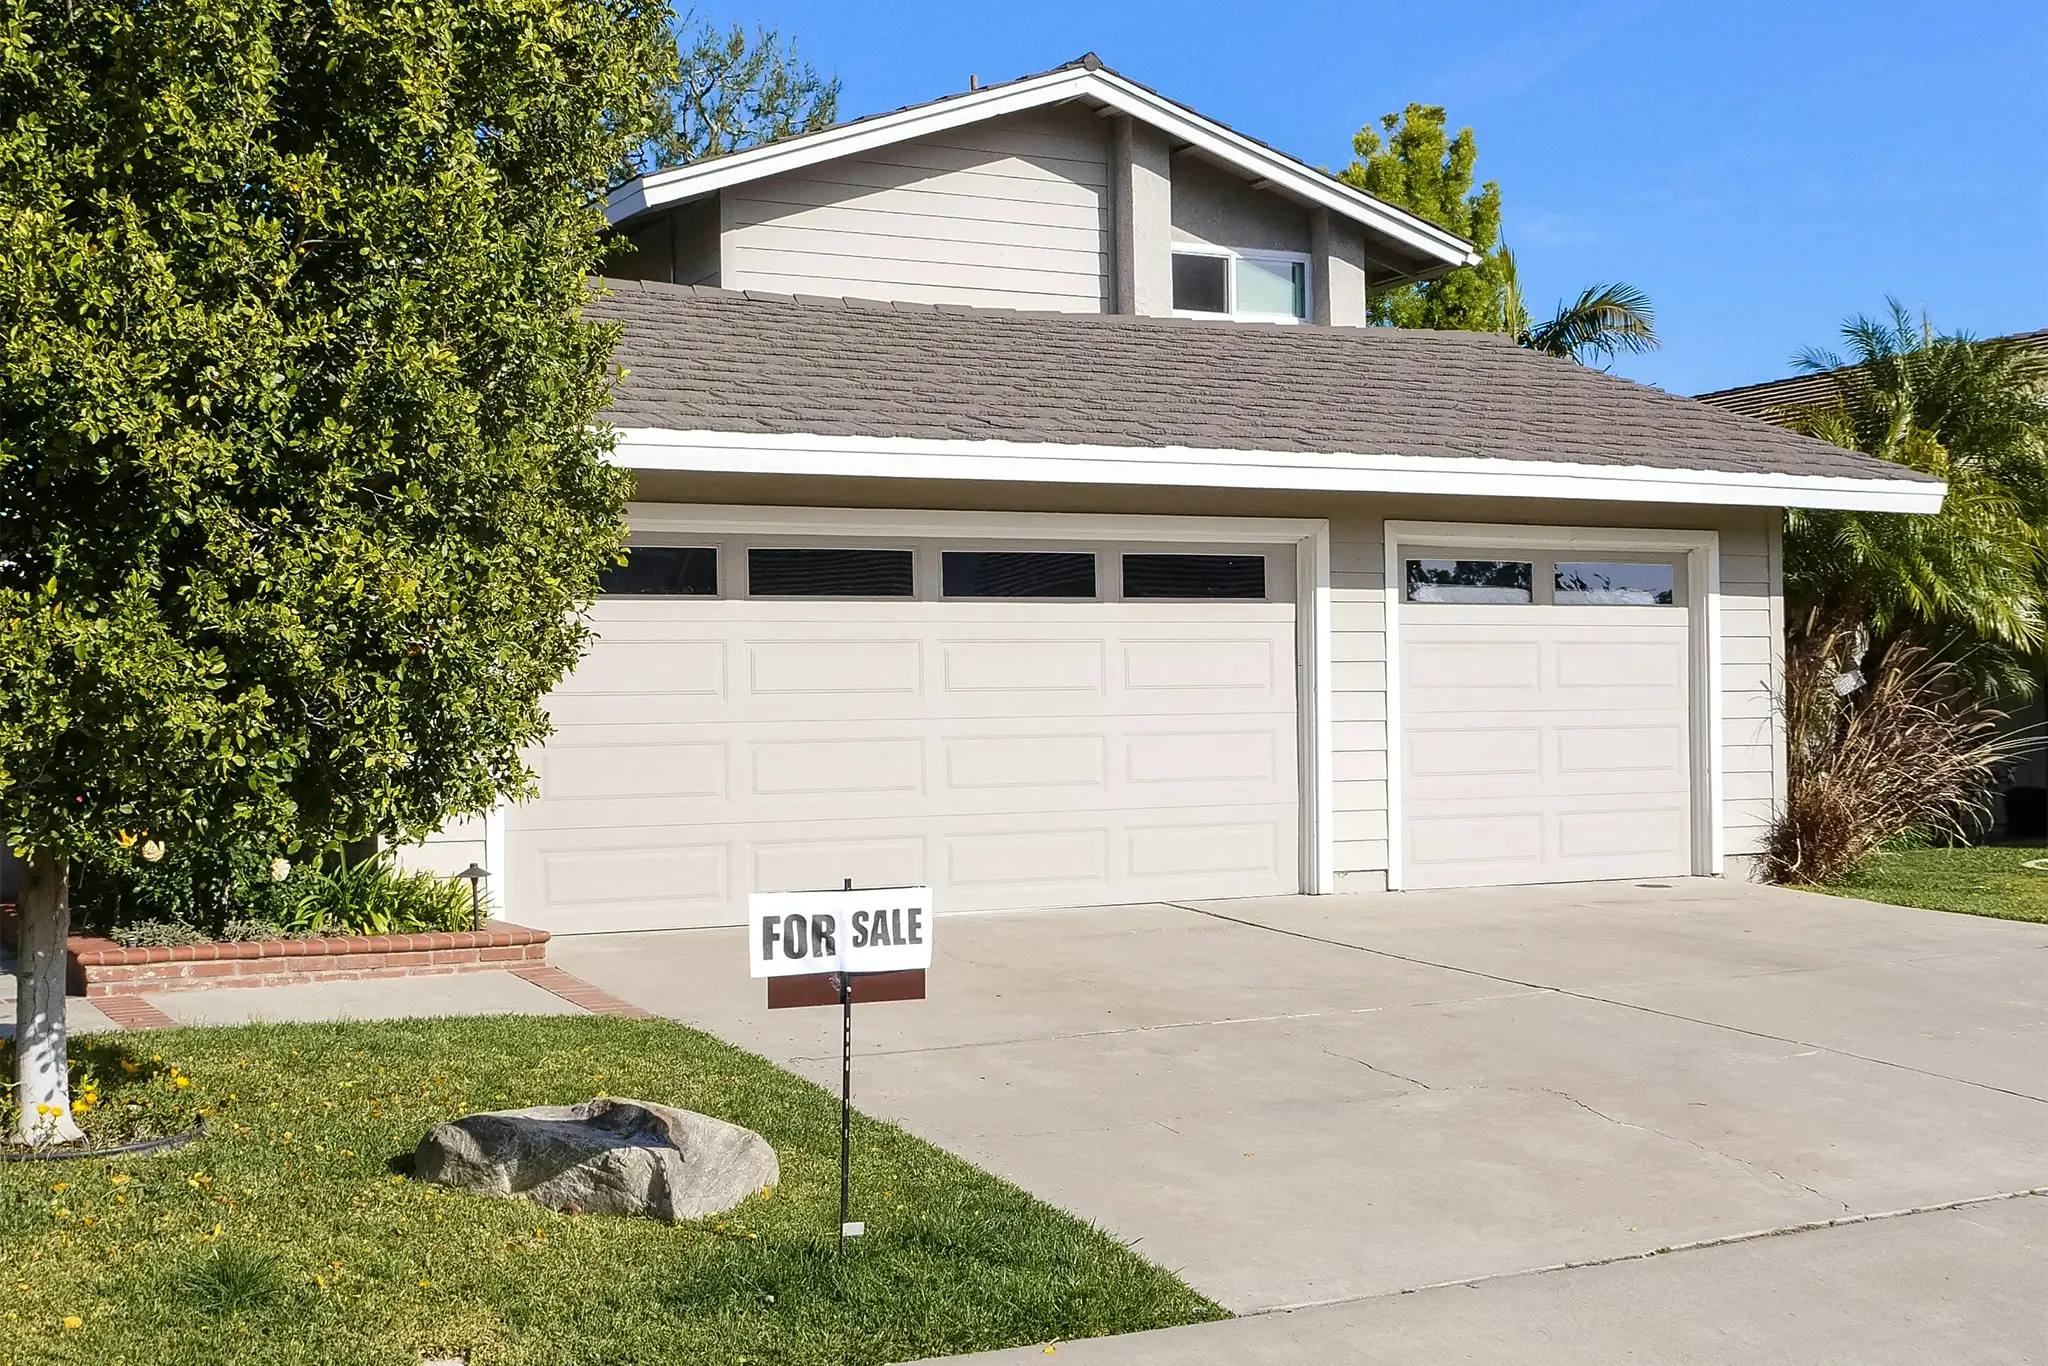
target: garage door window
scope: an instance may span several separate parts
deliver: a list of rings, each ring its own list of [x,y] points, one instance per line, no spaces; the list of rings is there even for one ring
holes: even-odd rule
[[[1476,560],[1411,559],[1406,562],[1406,601],[1417,603],[1526,604],[1533,603],[1534,565],[1530,562]]]
[[[1559,605],[1669,606],[1675,603],[1676,585],[1675,567],[1669,563],[1557,562],[1554,569],[1554,602]]]
[[[1135,553],[1122,556],[1123,596],[1127,599],[1233,599],[1258,600],[1266,598],[1265,559],[1258,555],[1214,555],[1155,553]]]
[[[910,550],[880,549],[754,548],[748,550],[748,591],[754,597],[840,597],[907,598],[914,596],[913,556]]]
[[[942,593],[947,598],[1047,598],[1092,599],[1097,595],[1095,555],[1084,552],[945,551],[942,556]]]
[[[631,547],[625,564],[602,572],[599,592],[606,595],[639,596],[716,596],[718,592],[717,550],[707,547]]]

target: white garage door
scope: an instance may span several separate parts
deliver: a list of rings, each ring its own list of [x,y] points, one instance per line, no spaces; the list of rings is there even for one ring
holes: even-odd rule
[[[866,546],[841,540],[825,546],[732,541],[640,551],[593,612],[600,640],[549,705],[557,731],[537,757],[541,796],[508,816],[511,917],[561,933],[735,923],[750,891],[931,883],[944,910],[993,909],[1292,892],[1300,887],[1292,554],[1224,548],[1201,554],[1123,547]]]
[[[1402,884],[1413,889],[1687,874],[1692,867],[1690,625],[1682,560],[1518,554],[1490,558],[1406,549],[1400,558],[1406,577],[1399,617]]]

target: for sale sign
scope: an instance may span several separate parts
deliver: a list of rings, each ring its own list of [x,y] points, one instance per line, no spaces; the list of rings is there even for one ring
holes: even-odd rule
[[[931,966],[934,897],[930,887],[752,894],[749,898],[751,976],[761,978],[837,972],[860,974],[920,970]]]

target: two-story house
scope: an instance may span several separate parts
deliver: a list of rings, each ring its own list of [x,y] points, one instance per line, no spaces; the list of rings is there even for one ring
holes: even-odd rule
[[[560,932],[736,923],[750,890],[931,883],[943,909],[989,909],[1744,872],[1781,792],[1779,525],[1785,506],[1934,510],[1940,482],[1485,336],[1368,327],[1367,292],[1473,261],[1468,243],[1107,69],[1091,56],[1068,66],[631,182],[608,205],[623,248],[593,314],[623,323],[616,460],[637,472],[630,558],[593,611],[600,639],[551,702],[556,734],[535,757],[541,794],[427,853],[491,866],[506,915]]]

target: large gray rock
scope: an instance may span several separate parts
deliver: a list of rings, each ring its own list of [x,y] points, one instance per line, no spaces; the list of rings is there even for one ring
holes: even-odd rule
[[[523,1197],[563,1212],[646,1215],[670,1221],[694,1219],[723,1212],[779,1180],[779,1165],[772,1147],[757,1133],[705,1115],[634,1100],[601,1098],[580,1104],[472,1114],[431,1126],[415,1150],[414,1171],[416,1178],[478,1193]]]

